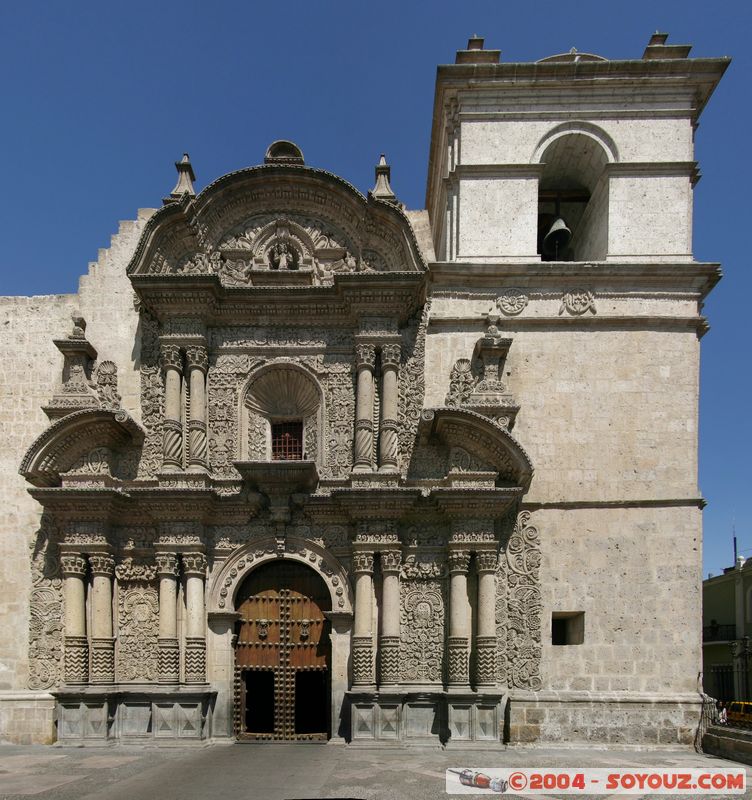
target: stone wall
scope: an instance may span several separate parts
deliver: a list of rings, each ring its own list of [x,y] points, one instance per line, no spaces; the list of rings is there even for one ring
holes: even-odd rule
[[[0,431],[4,445],[0,454],[0,489],[5,511],[0,517],[0,532],[4,545],[4,557],[0,566],[0,616],[4,621],[3,635],[0,639],[0,738],[21,742],[48,742],[52,734],[52,702],[42,694],[27,692],[29,674],[28,653],[29,632],[30,548],[39,527],[41,507],[28,494],[26,481],[17,473],[24,454],[35,438],[50,425],[41,407],[49,403],[60,379],[63,358],[52,341],[71,333],[71,314],[81,314],[88,321],[87,336],[95,346],[100,360],[110,359],[118,365],[118,388],[125,406],[135,417],[140,418],[139,387],[137,369],[138,317],[133,305],[133,293],[125,271],[151,210],[141,210],[137,220],[122,222],[108,249],[101,249],[98,260],[90,265],[88,274],[82,277],[78,294],[0,298],[0,343],[5,354],[0,381]]]

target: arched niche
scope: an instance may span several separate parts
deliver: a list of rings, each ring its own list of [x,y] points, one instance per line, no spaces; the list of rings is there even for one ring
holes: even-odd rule
[[[302,444],[300,458],[304,460],[314,460],[319,466],[324,464],[324,435],[325,413],[323,392],[316,377],[303,366],[289,361],[277,361],[263,366],[251,373],[241,396],[241,429],[240,460],[273,460],[273,434],[276,426],[290,426],[300,424]]]
[[[607,255],[608,233],[608,178],[607,165],[618,160],[618,154],[613,140],[597,126],[585,123],[567,123],[553,129],[539,142],[532,160],[543,165],[539,182],[538,213],[538,251],[544,261],[575,261],[604,260]],[[571,233],[570,241],[565,244],[562,238],[550,234],[554,230],[562,231],[562,222]]]

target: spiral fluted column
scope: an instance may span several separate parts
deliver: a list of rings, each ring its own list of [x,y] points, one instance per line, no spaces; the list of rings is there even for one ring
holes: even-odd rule
[[[179,574],[177,557],[175,553],[156,553],[157,572],[159,579],[159,623],[158,654],[158,679],[160,683],[177,683],[179,679],[179,645],[177,635],[177,583]]]
[[[373,663],[373,633],[372,629],[373,609],[373,552],[355,552],[353,556],[353,571],[355,575],[355,614],[353,630],[353,654],[352,658],[353,672],[353,685],[358,686],[370,685],[374,684]]]
[[[379,430],[379,472],[396,472],[398,468],[398,410],[399,398],[398,373],[400,362],[400,346],[396,344],[387,344],[381,348],[382,389],[380,429]]]
[[[401,565],[401,554],[399,550],[380,552],[382,578],[382,621],[379,639],[379,646],[380,668],[379,682],[381,686],[398,684],[400,679],[399,658],[400,624],[400,584],[399,577]]]
[[[207,467],[206,393],[206,377],[208,366],[207,348],[199,345],[191,345],[186,348],[186,361],[190,392],[190,418],[188,422],[189,448],[189,469],[193,471],[204,471]]]
[[[86,634],[85,593],[85,580],[87,569],[87,562],[82,554],[63,554],[60,559],[61,570],[64,583],[65,617],[64,648],[64,675],[66,684],[82,684],[88,682],[89,674],[88,640]]]
[[[113,627],[112,588],[115,562],[112,555],[105,553],[93,553],[88,557],[92,575],[92,626],[91,649],[91,666],[90,683],[107,684],[114,682],[114,648]]]
[[[356,402],[354,472],[371,472],[373,465],[373,430],[375,347],[370,344],[357,344],[356,349],[357,387]]]
[[[182,394],[182,357],[179,346],[172,344],[163,344],[161,348],[161,361],[165,376],[165,418],[163,424],[163,467],[182,468],[183,464],[183,436],[181,418]]]

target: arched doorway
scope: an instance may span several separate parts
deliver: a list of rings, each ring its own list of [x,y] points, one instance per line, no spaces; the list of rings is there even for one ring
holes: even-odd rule
[[[257,740],[326,740],[330,734],[330,626],[324,612],[330,610],[330,592],[320,576],[312,569],[296,561],[282,560],[264,564],[249,574],[240,587],[236,597],[236,608],[240,615],[235,652],[235,725],[238,738]]]

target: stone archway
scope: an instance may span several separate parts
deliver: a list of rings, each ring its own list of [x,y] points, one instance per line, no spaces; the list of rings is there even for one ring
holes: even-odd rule
[[[325,616],[331,605],[328,589],[319,575],[307,565],[289,560],[275,560],[259,567],[248,574],[236,594],[237,632],[235,647],[235,664],[234,719],[236,736],[241,739],[260,740],[327,740],[331,730],[331,708],[329,702],[331,679],[331,657],[330,620]]]

